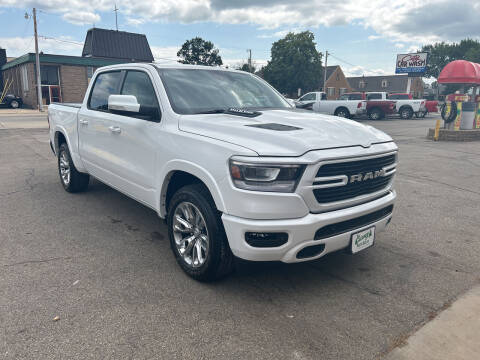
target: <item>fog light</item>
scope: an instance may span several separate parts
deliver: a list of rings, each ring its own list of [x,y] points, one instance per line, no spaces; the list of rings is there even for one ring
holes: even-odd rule
[[[250,246],[255,247],[265,248],[274,247],[278,247],[284,245],[288,240],[288,234],[283,232],[245,232],[245,240]]]
[[[325,244],[320,244],[316,245],[308,246],[299,251],[296,256],[299,259],[301,259],[313,257],[318,255],[323,252],[325,248]]]

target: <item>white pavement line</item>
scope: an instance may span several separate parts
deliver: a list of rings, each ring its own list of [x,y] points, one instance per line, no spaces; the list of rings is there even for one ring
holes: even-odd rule
[[[385,358],[385,360],[405,360],[409,359],[422,360],[469,360],[480,359],[480,286],[476,286],[458,299],[448,308],[442,312],[434,319],[421,328],[408,339],[405,345],[396,348],[389,354]]]

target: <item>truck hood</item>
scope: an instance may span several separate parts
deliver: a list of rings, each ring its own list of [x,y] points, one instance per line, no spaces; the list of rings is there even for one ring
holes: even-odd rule
[[[356,146],[368,147],[372,144],[392,141],[391,137],[381,131],[369,126],[363,125],[354,121],[338,117],[320,114],[305,110],[287,109],[280,110],[262,110],[260,115],[252,118],[238,115],[227,114],[208,114],[186,115],[181,116],[179,120],[179,130],[208,137],[238,145],[254,151],[261,156],[300,156],[309,151],[316,150],[334,148]]]

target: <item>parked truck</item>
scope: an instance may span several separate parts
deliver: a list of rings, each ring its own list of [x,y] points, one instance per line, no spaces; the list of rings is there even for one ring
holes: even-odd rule
[[[367,94],[360,92],[353,92],[349,93],[346,93],[341,96],[340,100],[366,100],[366,111],[367,115],[370,120],[379,120],[384,118],[388,115],[396,114],[397,111],[396,106],[396,101],[388,100],[367,100]]]
[[[427,102],[423,99],[417,100],[413,99],[409,99],[394,97],[396,102],[396,108],[400,118],[405,119],[411,119],[415,113],[417,116],[426,111],[425,102]],[[367,92],[366,97],[368,101],[384,101],[390,99],[388,92]]]
[[[361,101],[335,100],[327,100],[326,94],[323,92],[310,92],[295,101],[296,108],[311,110],[324,114],[337,116],[347,118],[352,118],[356,116],[360,116],[366,113],[366,101]]]
[[[232,270],[234,257],[255,261],[279,261],[290,263],[312,260],[338,250],[356,253],[372,246],[378,235],[390,222],[396,195],[393,184],[397,163],[397,147],[390,137],[377,129],[346,119],[295,109],[272,87],[253,74],[228,69],[177,64],[169,66],[132,63],[105,67],[96,70],[82,104],[51,104],[48,112],[50,143],[57,160],[60,182],[68,193],[87,191],[90,177],[94,177],[154,210],[160,218],[166,219],[170,244],[178,263],[187,274],[198,280],[211,280],[227,274]],[[75,202],[79,198],[71,197],[68,201]]]

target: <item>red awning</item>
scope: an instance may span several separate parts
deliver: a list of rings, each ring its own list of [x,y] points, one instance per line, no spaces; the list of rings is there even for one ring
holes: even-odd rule
[[[480,84],[480,64],[471,62],[464,60],[457,60],[449,63],[443,68],[438,78],[438,83],[445,83],[468,84]]]

